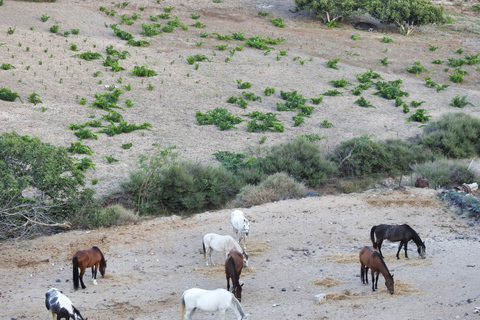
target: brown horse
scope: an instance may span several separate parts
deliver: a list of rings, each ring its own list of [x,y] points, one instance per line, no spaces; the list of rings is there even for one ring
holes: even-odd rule
[[[83,281],[83,276],[85,272],[86,268],[91,267],[92,273],[93,282],[96,286],[96,279],[98,267],[103,278],[107,265],[107,261],[98,247],[95,246],[88,250],[77,251],[74,256],[72,260],[73,264],[73,276],[74,288],[78,290],[79,284],[79,279],[83,290],[86,287]],[[80,270],[80,275],[79,272],[79,268]]]
[[[242,285],[240,285],[239,280],[243,266],[243,254],[235,250],[231,250],[227,256],[227,258],[225,261],[225,269],[227,284],[227,290],[230,291],[230,278],[232,281],[232,291],[235,297],[241,302]]]
[[[371,268],[372,282],[372,290],[378,289],[378,283],[379,273],[382,273],[385,279],[385,284],[390,294],[394,294],[394,284],[393,275],[389,271],[384,261],[379,253],[371,247],[365,246],[361,250],[359,255],[361,267],[361,276],[363,284],[368,283],[368,269]],[[376,275],[376,281],[375,278],[375,273]]]

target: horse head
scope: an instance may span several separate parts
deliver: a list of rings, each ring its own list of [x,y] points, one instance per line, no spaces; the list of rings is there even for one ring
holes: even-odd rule
[[[242,282],[242,284],[237,286],[232,290],[234,294],[235,298],[237,298],[238,301],[241,302],[241,298],[242,288],[244,284]]]
[[[394,294],[394,278],[393,280],[394,275],[392,274],[390,275],[391,277],[387,279],[386,277],[385,282],[385,284],[390,294]]]
[[[248,255],[244,250],[242,253],[243,257],[243,261],[244,267],[248,267]]]
[[[103,277],[104,277],[106,270],[107,264],[107,260],[103,260],[105,261],[103,262],[102,263],[103,259],[100,263],[99,270],[102,276]]]
[[[422,259],[425,259],[426,257],[426,249],[425,244],[426,243],[422,242],[422,245],[418,246],[417,249],[418,254],[420,255]]]
[[[244,218],[243,219],[243,226],[244,224],[243,230],[248,237],[250,224],[248,220],[249,219]]]

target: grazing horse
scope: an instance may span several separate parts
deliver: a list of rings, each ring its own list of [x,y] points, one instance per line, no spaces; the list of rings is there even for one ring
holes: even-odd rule
[[[236,210],[231,213],[231,223],[233,227],[233,231],[236,239],[240,245],[243,238],[243,248],[245,251],[246,247],[245,240],[245,235],[249,236],[248,235],[249,233],[250,223],[245,217],[243,212],[239,210]]]
[[[64,295],[56,288],[51,288],[46,292],[45,297],[45,303],[47,310],[50,310],[52,314],[52,319],[56,320],[58,316],[59,320],[63,318],[67,320],[71,319],[76,320],[83,320],[83,319],[80,313],[72,304],[71,300]]]
[[[212,255],[212,251],[224,252],[226,257],[228,257],[228,255],[231,250],[235,250],[243,254],[244,262],[244,266],[248,268],[248,256],[246,252],[242,248],[231,236],[227,235],[222,236],[214,233],[209,233],[204,236],[203,241],[203,248],[204,260],[206,260],[206,266],[210,264],[214,265],[211,255]],[[208,258],[205,257],[208,256]]]
[[[359,255],[361,267],[361,276],[363,284],[368,283],[368,269],[371,268],[372,282],[372,291],[378,288],[378,283],[379,273],[382,273],[385,279],[385,284],[390,294],[394,294],[394,284],[393,275],[389,271],[384,261],[379,253],[371,247],[365,247],[362,248]],[[376,275],[376,281],[375,278],[375,273]]]
[[[198,309],[209,312],[219,311],[221,320],[225,320],[225,313],[227,309],[232,309],[236,315],[238,320],[246,319],[247,317],[240,303],[231,292],[221,288],[214,290],[207,290],[196,288],[192,288],[185,291],[182,296],[181,309],[181,319],[186,320],[191,320],[197,308]]]
[[[83,281],[83,276],[85,272],[86,268],[91,267],[92,272],[92,276],[94,285],[98,285],[97,284],[96,280],[97,274],[98,267],[103,278],[105,272],[107,265],[107,261],[98,247],[95,246],[88,250],[77,251],[74,256],[72,260],[73,266],[73,279],[75,291],[79,285],[79,279],[83,290],[86,287]],[[80,275],[78,270],[80,269]]]
[[[400,241],[400,245],[396,255],[397,259],[399,259],[399,253],[404,245],[405,256],[408,260],[407,249],[407,245],[410,240],[413,240],[417,246],[417,251],[422,258],[426,258],[426,250],[425,243],[421,239],[417,233],[410,226],[406,224],[400,225],[392,225],[380,224],[382,225],[372,226],[370,234],[371,240],[374,248],[378,250],[383,257],[381,250],[382,243],[384,239],[394,242]]]
[[[232,249],[228,255],[225,264],[225,269],[227,284],[227,290],[230,291],[230,278],[232,281],[232,291],[235,297],[241,302],[241,298],[242,288],[243,284],[240,285],[239,279],[243,266],[243,258],[242,253]]]

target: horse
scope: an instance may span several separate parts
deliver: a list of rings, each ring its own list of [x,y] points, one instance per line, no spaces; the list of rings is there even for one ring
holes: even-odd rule
[[[77,290],[79,285],[79,279],[83,290],[86,287],[83,281],[83,276],[85,272],[86,268],[91,267],[92,272],[93,284],[97,285],[96,279],[97,275],[98,267],[103,278],[104,277],[107,264],[103,254],[98,247],[95,246],[88,250],[77,251],[74,256],[72,260],[73,266],[73,281],[75,290]],[[80,267],[80,275],[78,271]]]
[[[235,250],[242,253],[244,260],[243,262],[245,267],[248,267],[248,256],[246,252],[242,248],[231,236],[227,235],[222,236],[214,233],[209,233],[204,236],[203,241],[203,251],[204,259],[206,262],[206,267],[210,264],[214,265],[211,255],[212,255],[212,251],[224,252],[227,259],[230,250]],[[208,260],[206,257],[208,254]]]
[[[250,223],[245,217],[243,212],[239,210],[236,210],[231,213],[231,222],[233,229],[234,234],[236,239],[240,245],[243,238],[243,248],[246,249],[245,239],[245,235],[249,236],[248,235],[249,233]]]
[[[370,234],[371,240],[374,248],[378,250],[383,257],[381,250],[382,243],[384,239],[394,242],[400,241],[400,245],[396,255],[397,259],[399,259],[399,253],[404,245],[405,256],[408,260],[407,245],[410,240],[413,240],[417,246],[417,251],[422,258],[426,258],[426,249],[425,244],[415,230],[413,230],[410,226],[406,224],[400,225],[392,225],[380,224],[382,225],[372,226]]]
[[[229,251],[229,253],[225,262],[225,269],[227,284],[227,290],[230,291],[230,278],[232,281],[232,291],[235,297],[241,302],[241,298],[242,288],[243,284],[240,285],[239,279],[243,266],[243,257],[241,253],[235,250]]]
[[[63,318],[67,320],[71,319],[76,320],[84,320],[80,313],[72,304],[71,300],[64,295],[56,288],[51,288],[46,292],[45,297],[45,303],[47,310],[50,310],[52,314],[52,319],[56,320],[58,316],[59,320]]]
[[[234,297],[233,293],[221,288],[214,290],[207,290],[196,288],[192,288],[185,291],[182,296],[181,305],[181,320],[191,320],[197,308],[198,309],[209,312],[219,311],[221,320],[225,320],[225,313],[227,309],[232,309],[236,315],[238,320],[246,319],[247,317],[239,301]]]
[[[394,294],[394,285],[393,274],[390,273],[380,253],[375,250],[371,247],[364,246],[361,250],[359,255],[361,267],[361,272],[362,284],[368,284],[368,269],[371,268],[372,282],[372,291],[378,288],[378,283],[379,273],[382,273],[385,279],[385,284],[390,294]],[[375,273],[376,275],[376,281],[375,278]]]

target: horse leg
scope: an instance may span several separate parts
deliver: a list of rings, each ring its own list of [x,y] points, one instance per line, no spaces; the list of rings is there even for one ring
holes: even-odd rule
[[[94,264],[92,267],[92,272],[93,284],[96,285],[97,285],[97,281],[96,280],[98,267],[99,263],[98,264]]]
[[[372,291],[375,291],[375,274],[373,269],[371,269],[372,283]]]
[[[380,272],[377,272],[375,285],[375,289],[378,289],[378,281]]]
[[[404,247],[405,255],[406,259],[409,259],[407,252],[407,247],[408,241],[407,241],[405,242],[404,243]]]
[[[365,265],[364,267],[363,263],[361,263],[361,278],[362,284],[365,284],[364,278],[365,272]]]
[[[398,261],[400,259],[399,256],[399,252],[401,251],[402,247],[404,244],[403,240],[402,242],[401,240],[396,256]],[[406,246],[405,247],[406,249]]]
[[[83,275],[85,274],[85,270],[87,270],[82,268],[80,269],[80,273],[79,277],[82,289],[85,289],[86,287],[83,281]]]
[[[184,320],[191,320],[196,310],[196,308],[194,308],[190,310],[187,310],[183,319]]]
[[[219,312],[220,316],[220,320],[225,320],[225,317],[226,309],[220,309]]]
[[[383,259],[384,257],[381,251],[381,247],[383,242],[383,239],[379,240],[378,239],[376,244],[379,252],[382,257]]]

